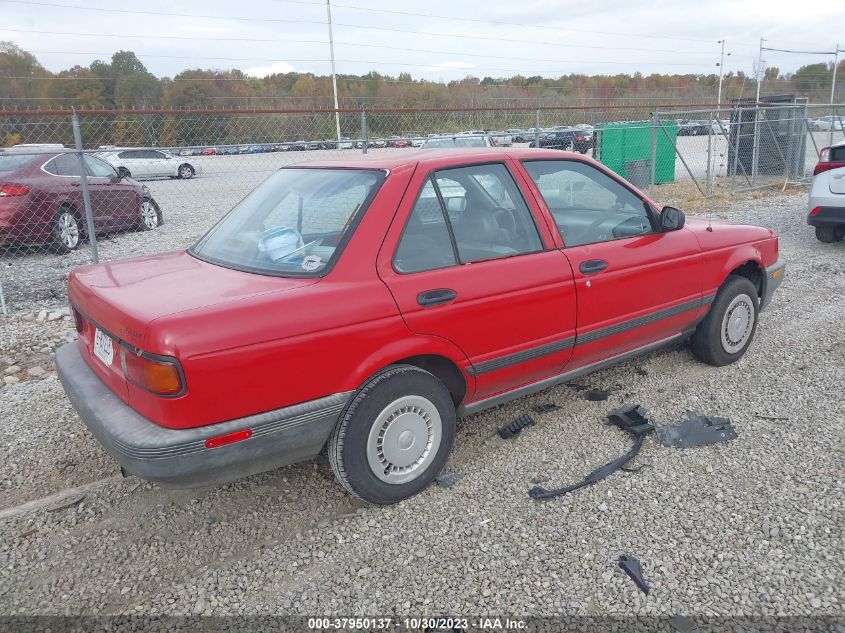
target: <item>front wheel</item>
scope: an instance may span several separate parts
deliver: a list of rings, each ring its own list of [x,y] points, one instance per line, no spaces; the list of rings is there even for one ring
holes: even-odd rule
[[[178,170],[178,179],[188,179],[192,178],[195,174],[195,169],[189,164],[185,163],[180,166]]]
[[[823,243],[834,243],[842,240],[845,235],[845,230],[827,226],[817,226],[815,229],[816,238]]]
[[[159,227],[162,223],[162,214],[156,202],[150,198],[141,199],[138,222],[138,228],[143,231],[152,230]]]
[[[337,480],[351,494],[373,504],[391,504],[414,495],[426,488],[445,465],[453,444],[456,418],[455,407],[449,392],[440,380],[430,373],[411,365],[396,365],[376,374],[355,395],[333,431],[328,446],[329,460]]]
[[[718,291],[707,315],[697,328],[691,339],[693,353],[699,360],[714,366],[724,366],[737,361],[744,355],[755,333],[758,319],[759,303],[756,286],[746,278],[736,275],[731,275]]]

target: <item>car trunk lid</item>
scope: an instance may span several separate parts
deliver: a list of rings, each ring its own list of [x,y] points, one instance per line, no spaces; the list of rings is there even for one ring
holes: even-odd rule
[[[277,293],[316,283],[319,279],[272,277],[232,270],[205,262],[181,251],[99,264],[78,269],[71,273],[69,281],[70,301],[77,315],[80,343],[84,357],[101,379],[118,395],[126,400],[126,387],[120,362],[120,346],[165,355],[173,354],[169,349],[145,349],[145,334],[150,323],[160,317],[271,293]],[[112,341],[114,357],[110,364],[104,361],[109,355],[102,349],[108,347],[100,334],[100,354],[96,354],[97,328]]]

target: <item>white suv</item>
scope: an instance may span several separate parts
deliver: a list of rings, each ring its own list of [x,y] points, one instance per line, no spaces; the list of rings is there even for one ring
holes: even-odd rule
[[[809,199],[809,214],[806,223],[815,227],[816,239],[828,243],[839,241],[845,237],[845,141],[829,147],[823,148],[820,153],[820,159],[815,168]]]

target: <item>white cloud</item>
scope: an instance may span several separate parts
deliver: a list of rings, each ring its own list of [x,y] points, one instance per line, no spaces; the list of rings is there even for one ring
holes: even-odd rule
[[[294,67],[285,62],[276,62],[269,65],[251,67],[244,70],[244,73],[249,76],[256,77],[265,77],[270,75],[286,73],[294,71]]]

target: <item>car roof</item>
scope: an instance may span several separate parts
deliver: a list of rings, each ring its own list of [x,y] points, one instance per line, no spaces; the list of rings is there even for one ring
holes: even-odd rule
[[[314,160],[299,162],[288,166],[345,168],[382,169],[391,170],[410,165],[424,164],[439,167],[457,166],[472,163],[494,162],[512,158],[517,160],[576,158],[583,161],[583,155],[577,153],[548,149],[512,148],[491,148],[422,149],[403,153],[398,156],[391,152],[381,152],[333,160]]]

